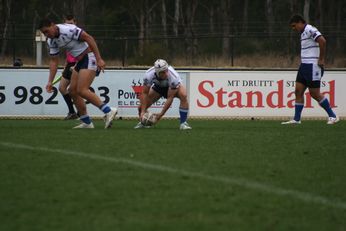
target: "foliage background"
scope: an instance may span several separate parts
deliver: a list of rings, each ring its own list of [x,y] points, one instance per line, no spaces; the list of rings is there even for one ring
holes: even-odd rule
[[[1,64],[12,64],[11,58],[21,57],[27,63],[35,59],[36,44],[34,39],[38,22],[43,17],[48,16],[57,22],[62,22],[63,15],[73,13],[76,17],[79,25],[96,38],[103,56],[110,64],[116,66],[149,65],[158,57],[165,58],[176,65],[203,66],[253,66],[284,67],[295,66],[299,61],[299,35],[291,31],[288,25],[289,17],[296,13],[302,14],[308,22],[318,27],[327,39],[328,43],[327,60],[328,65],[338,67],[344,67],[346,48],[345,44],[346,32],[344,25],[346,21],[346,2],[342,0],[336,0],[332,2],[325,0],[283,0],[279,1],[267,0],[222,0],[218,1],[198,0],[183,1],[179,0],[77,0],[73,1],[65,0],[58,1],[50,0],[43,1],[37,0],[2,0],[0,7],[0,52]]]

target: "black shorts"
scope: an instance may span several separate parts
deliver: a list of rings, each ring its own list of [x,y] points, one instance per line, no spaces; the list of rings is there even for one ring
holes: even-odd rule
[[[154,84],[152,87],[153,90],[157,92],[161,96],[167,99],[168,91],[169,87],[160,87]]]
[[[96,60],[94,53],[90,52],[86,54],[82,57],[82,59],[78,61],[74,69],[75,71],[79,73],[80,70],[83,69],[87,69],[96,71],[96,75],[97,77],[100,73],[100,71],[97,67]]]
[[[72,73],[72,69],[71,68],[76,64],[74,63],[67,63],[63,71],[62,76],[64,78],[68,80],[71,80]]]
[[[320,88],[321,80],[322,77],[324,73],[324,69],[315,64],[302,63],[299,68],[296,79],[296,82],[300,82],[301,83],[309,88]]]

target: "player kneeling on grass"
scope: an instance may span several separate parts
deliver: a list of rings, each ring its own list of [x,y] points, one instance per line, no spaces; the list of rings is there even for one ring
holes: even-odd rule
[[[143,117],[146,113],[148,108],[154,103],[162,97],[167,99],[160,113],[155,114],[155,123],[157,123],[164,115],[170,107],[175,97],[180,99],[180,106],[179,110],[180,116],[180,130],[187,130],[192,129],[187,122],[188,110],[189,108],[186,89],[178,73],[174,69],[173,67],[168,65],[166,61],[162,59],[155,60],[154,66],[147,70],[144,77],[143,82],[144,82],[140,100],[140,104],[138,108],[139,112],[139,116],[140,122],[134,127],[135,129],[142,128],[146,128],[151,127],[146,124],[142,124]]]

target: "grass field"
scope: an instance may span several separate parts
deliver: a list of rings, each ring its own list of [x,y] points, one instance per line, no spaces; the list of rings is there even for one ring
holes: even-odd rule
[[[0,120],[0,231],[59,230],[87,231],[132,230],[177,230],[181,231],[256,230],[331,230],[335,231],[346,230],[346,125],[343,121],[333,126],[326,125],[325,121],[305,121],[299,126],[282,126],[279,121],[191,120],[193,131],[180,131],[176,120],[164,120],[153,129],[133,130],[136,121],[115,121],[113,129],[104,130],[102,121],[96,121],[94,130],[71,130],[76,121],[42,120]]]

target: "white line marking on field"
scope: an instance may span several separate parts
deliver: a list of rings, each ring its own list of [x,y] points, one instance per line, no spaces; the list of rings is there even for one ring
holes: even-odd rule
[[[346,202],[341,201],[336,199],[330,199],[322,196],[314,195],[310,193],[293,190],[277,187],[262,183],[248,180],[244,178],[235,178],[219,176],[213,176],[202,173],[194,172],[187,171],[182,169],[178,169],[166,166],[147,163],[124,158],[120,158],[108,157],[100,156],[96,154],[73,151],[60,149],[56,149],[41,147],[35,147],[27,145],[14,143],[0,142],[1,145],[6,147],[20,149],[30,150],[62,154],[66,155],[75,156],[97,160],[101,160],[109,162],[120,163],[126,164],[146,169],[169,173],[197,178],[217,182],[221,182],[227,184],[234,185],[257,191],[264,192],[285,197],[289,197],[310,203],[314,203],[336,208],[346,210]]]

